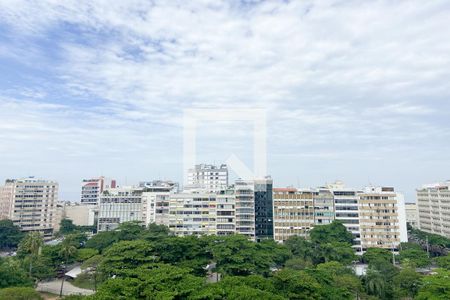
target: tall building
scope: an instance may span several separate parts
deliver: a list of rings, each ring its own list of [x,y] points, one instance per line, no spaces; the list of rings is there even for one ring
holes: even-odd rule
[[[116,229],[120,223],[131,221],[138,221],[142,222],[142,196],[144,188],[140,187],[118,187],[107,189],[100,195],[98,219],[98,231],[107,231]]]
[[[363,251],[361,245],[359,211],[359,195],[361,191],[351,188],[345,187],[344,183],[340,181],[336,181],[336,182],[332,184],[328,184],[327,187],[333,194],[334,199],[334,203],[335,219],[341,221],[348,231],[352,233],[354,237],[354,243],[353,247],[356,252],[360,253]]]
[[[313,192],[309,190],[298,190],[294,188],[273,188],[273,195],[274,217],[274,239],[278,242],[283,242],[292,236],[301,236],[306,237],[314,225],[314,209]]]
[[[234,185],[235,203],[235,211],[236,229],[236,233],[244,235],[248,237],[249,239],[254,240],[256,239],[255,232],[255,185],[253,181],[237,180]]]
[[[234,190],[228,189],[223,191],[216,195],[217,201],[217,206],[216,229],[216,235],[230,235],[236,233],[236,221],[235,216],[236,212],[235,205],[236,199],[234,194]]]
[[[407,242],[407,235],[404,199],[403,195],[394,191],[393,187],[367,187],[359,196],[359,213],[361,246],[364,252],[367,248],[374,247],[397,250],[401,242]]]
[[[418,228],[418,211],[416,203],[405,203],[406,219],[406,223],[410,225],[410,226],[414,228]]]
[[[417,190],[418,222],[419,228],[424,231],[445,236],[450,238],[450,180],[445,182],[432,184],[423,186],[422,188]]]
[[[257,241],[274,238],[273,227],[274,229],[273,216],[273,182],[270,176],[265,178],[266,179],[255,180],[254,186],[255,220],[255,237]]]
[[[329,189],[325,188],[319,188],[314,190],[313,194],[314,210],[314,225],[324,225],[332,223],[335,218],[334,199],[333,193]]]
[[[204,164],[199,164],[193,168],[188,170],[188,186],[192,186],[201,188],[206,192],[218,192],[227,188],[228,186],[228,170],[227,165],[223,164],[219,166]]]
[[[166,181],[156,180],[158,181],[146,182],[141,182],[139,186],[143,188],[142,201],[142,219],[143,223],[147,225],[151,223],[157,223],[157,224],[169,226],[169,222],[168,218],[169,214],[169,205],[170,195],[178,192],[178,184],[174,182],[170,181]]]
[[[32,177],[21,179],[12,179],[6,180],[5,184],[0,190],[1,213],[3,218],[10,219],[25,232],[32,231],[37,231],[41,232],[46,240],[52,237],[57,220],[56,213],[56,207],[58,200],[58,183],[52,181],[36,179]]]
[[[208,234],[216,234],[217,202],[216,194],[206,193],[199,194],[193,193],[178,193],[170,196],[169,209],[169,227],[175,234],[180,236]]]
[[[91,205],[98,205],[99,201],[100,195],[103,191],[107,189],[116,187],[116,180],[109,180],[102,176],[101,177],[89,179],[85,179],[82,181],[81,198],[81,203]]]

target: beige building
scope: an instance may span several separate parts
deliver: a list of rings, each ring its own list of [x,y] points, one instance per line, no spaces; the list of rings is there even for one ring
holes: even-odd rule
[[[5,184],[0,190],[0,200],[1,218],[6,219],[10,219],[25,232],[32,231],[37,231],[41,232],[46,240],[51,239],[55,229],[56,223],[58,220],[56,216],[56,207],[58,199],[58,183],[46,180],[41,180],[32,177],[21,179],[12,179],[6,180]]]
[[[450,238],[450,180],[445,182],[427,185],[423,186],[422,188],[417,190],[418,221],[418,225],[421,230],[431,233],[442,235]]]
[[[407,242],[407,238],[406,221],[404,199],[402,194],[396,193],[392,187],[367,187],[359,196],[359,220],[361,240],[361,246],[364,252],[368,248],[373,247],[389,249],[398,249],[400,242]]]
[[[313,191],[314,213],[314,221],[315,225],[324,225],[332,223],[335,218],[334,199],[333,193],[329,189],[325,188],[318,188]]]
[[[63,217],[72,220],[74,225],[81,226],[93,226],[95,222],[96,216],[98,212],[98,208],[90,204],[85,204],[76,202],[74,203],[69,202],[65,202],[63,208]]]
[[[274,222],[274,239],[278,242],[282,242],[293,236],[307,236],[310,229],[312,229],[314,225],[314,207],[313,192],[309,190],[304,191],[293,188],[273,188]]]
[[[418,212],[417,205],[414,203],[405,203],[406,219],[406,223],[413,227],[414,228],[418,228]]]
[[[205,234],[207,235],[216,234],[217,230],[216,226],[217,210],[217,199],[215,194],[205,193],[178,193],[170,196],[169,207],[169,227],[171,231],[180,236]]]

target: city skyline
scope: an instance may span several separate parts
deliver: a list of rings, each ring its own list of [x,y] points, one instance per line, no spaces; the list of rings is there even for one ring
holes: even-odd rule
[[[314,187],[340,179],[349,186],[388,185],[403,193],[407,202],[415,202],[415,189],[426,183],[448,180],[450,165],[450,43],[446,33],[450,16],[450,5],[445,1],[372,2],[267,2],[249,1],[176,3],[135,1],[124,4],[105,2],[88,3],[43,1],[32,4],[20,1],[0,1],[0,154],[0,180],[30,176],[58,181],[61,200],[79,201],[81,180],[102,175],[117,179],[120,185],[137,183],[144,180],[171,179],[182,183],[183,174],[183,155],[182,118],[185,109],[255,108],[267,110],[267,166],[276,186]],[[251,167],[252,163],[251,123],[210,122],[199,127],[197,140],[198,162],[221,164],[234,152]]]

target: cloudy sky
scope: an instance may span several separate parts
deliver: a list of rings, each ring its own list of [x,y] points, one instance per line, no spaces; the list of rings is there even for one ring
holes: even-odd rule
[[[103,175],[114,177],[122,184],[161,178],[181,181],[183,177],[183,112],[187,109],[214,109],[218,115],[222,109],[267,109],[267,164],[276,186],[317,186],[340,178],[350,186],[390,185],[405,193],[408,201],[414,201],[414,189],[422,184],[450,179],[450,4],[447,0],[425,1],[206,1],[19,1],[0,0],[0,180],[32,175],[59,181],[61,200],[78,200],[81,178]],[[197,126],[197,162],[221,163],[233,154],[252,167],[252,122],[225,122],[212,120]]]

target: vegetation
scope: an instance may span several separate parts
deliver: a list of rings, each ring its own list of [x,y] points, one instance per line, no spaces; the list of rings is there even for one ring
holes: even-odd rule
[[[0,220],[0,250],[8,250],[17,248],[18,245],[24,236],[23,232],[22,232],[18,226],[14,225],[12,221],[10,220]]]
[[[38,292],[36,292],[33,288],[27,287],[10,287],[12,288],[8,288],[0,289],[0,300],[41,300],[43,299]]]
[[[68,229],[73,228],[68,221],[62,241],[59,245],[43,245],[40,234],[29,233],[20,243],[17,256],[0,260],[0,288],[14,288],[20,296],[39,279],[53,278],[66,267],[81,263],[82,274],[73,281],[76,286],[97,290],[93,296],[65,297],[69,299],[228,299],[383,299],[448,299],[450,288],[449,273],[450,259],[447,255],[430,260],[421,246],[414,243],[402,243],[399,255],[395,256],[396,266],[392,261],[392,251],[383,249],[368,249],[362,257],[355,256],[352,246],[353,237],[340,222],[315,227],[310,233],[310,238],[292,237],[282,245],[268,239],[257,244],[240,235],[222,236],[196,236],[178,237],[171,234],[166,227],[152,224],[146,228],[135,222],[121,224],[117,230],[99,233],[88,240],[82,232]],[[415,267],[428,267],[434,260],[442,269],[432,275],[422,275],[416,272]],[[359,261],[369,264],[366,275],[357,277],[351,266]],[[37,299],[31,293],[29,299]]]

